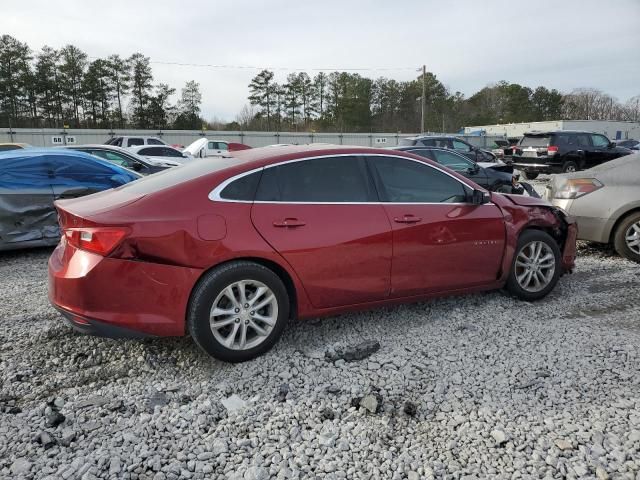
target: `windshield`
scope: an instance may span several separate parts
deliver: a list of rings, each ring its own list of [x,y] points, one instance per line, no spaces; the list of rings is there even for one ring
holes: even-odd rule
[[[550,141],[550,135],[525,135],[522,139],[520,143],[520,147],[545,147],[549,145]]]

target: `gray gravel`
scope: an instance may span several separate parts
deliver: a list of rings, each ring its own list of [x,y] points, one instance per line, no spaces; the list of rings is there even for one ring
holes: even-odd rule
[[[46,300],[46,250],[0,254],[0,478],[92,479],[317,478],[333,479],[508,478],[557,478],[640,479],[640,280],[638,266],[610,254],[606,248],[582,247],[576,274],[565,277],[547,300],[533,304],[519,302],[499,292],[466,296],[294,324],[272,352],[246,364],[228,365],[209,359],[187,339],[129,341],[101,339],[80,335],[65,326]],[[344,352],[357,345],[366,358],[344,361]]]

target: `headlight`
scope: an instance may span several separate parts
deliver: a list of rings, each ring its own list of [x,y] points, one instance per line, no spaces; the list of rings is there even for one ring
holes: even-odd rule
[[[558,199],[576,199],[601,188],[604,186],[601,182],[596,179],[590,178],[578,178],[574,179],[572,178],[567,180],[559,189],[554,192],[553,198]]]

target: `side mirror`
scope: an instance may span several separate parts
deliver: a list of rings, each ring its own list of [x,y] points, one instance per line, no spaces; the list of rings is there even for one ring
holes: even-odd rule
[[[615,148],[617,146],[615,142],[610,142],[608,146],[608,148]]]
[[[132,163],[131,165],[131,169],[137,172],[140,172],[143,168],[143,166],[141,164],[137,163]]]
[[[475,205],[480,205],[485,204],[490,202],[491,198],[490,193],[488,192],[483,191],[479,190],[473,190],[471,198],[471,203]]]

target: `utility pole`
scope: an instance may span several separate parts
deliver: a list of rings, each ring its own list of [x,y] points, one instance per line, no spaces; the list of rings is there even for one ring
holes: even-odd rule
[[[425,118],[426,100],[425,95],[426,97],[426,65],[423,65],[422,70],[422,87],[421,110],[421,133],[425,133]]]

